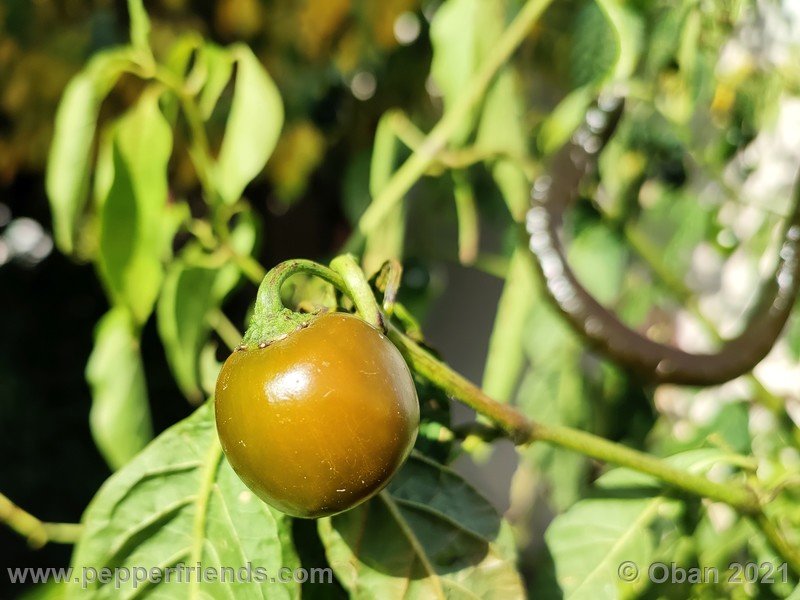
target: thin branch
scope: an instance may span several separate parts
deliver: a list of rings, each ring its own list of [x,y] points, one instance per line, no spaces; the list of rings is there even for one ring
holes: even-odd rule
[[[624,446],[586,432],[563,426],[547,425],[529,420],[512,407],[495,401],[475,385],[440,361],[395,328],[390,327],[388,335],[401,351],[411,367],[453,398],[462,402],[493,421],[518,445],[541,441],[574,451],[589,457],[651,475],[676,489],[727,504],[746,516],[753,518],[777,553],[786,560],[796,574],[800,574],[800,552],[789,544],[764,513],[760,497],[747,485],[733,482],[717,483],[705,477],[675,468],[659,458]]]
[[[11,529],[26,539],[32,548],[40,548],[48,543],[75,544],[80,538],[83,528],[81,524],[44,522],[15,504],[0,492],[0,522],[4,523]]]
[[[433,128],[416,150],[393,175],[362,216],[358,225],[358,230],[362,235],[372,230],[425,172],[436,159],[473,109],[481,100],[498,71],[502,68],[525,38],[532,26],[553,0],[528,0],[497,41],[479,69],[466,86],[461,97]]]
[[[238,329],[224,313],[221,309],[215,309],[209,316],[209,322],[211,326],[226,346],[231,349],[235,348],[241,343],[242,335]]]

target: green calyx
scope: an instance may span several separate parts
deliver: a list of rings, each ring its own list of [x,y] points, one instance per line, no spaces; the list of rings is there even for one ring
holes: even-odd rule
[[[334,258],[330,268],[310,260],[296,259],[283,262],[276,266],[267,273],[259,287],[254,312],[249,326],[242,343],[245,348],[263,347],[284,338],[297,330],[307,326],[317,315],[317,313],[300,313],[286,307],[281,298],[281,289],[286,280],[293,275],[302,272],[321,278],[352,299],[361,317],[377,328],[384,329],[383,319],[375,299],[363,273],[354,258],[348,254]]]
[[[255,312],[242,341],[242,346],[248,348],[263,347],[284,338],[295,331],[307,326],[317,313],[300,313],[284,307],[276,312],[271,313]]]

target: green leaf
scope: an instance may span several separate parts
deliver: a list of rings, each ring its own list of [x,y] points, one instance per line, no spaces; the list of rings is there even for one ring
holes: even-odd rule
[[[490,396],[502,402],[509,402],[514,392],[525,364],[524,344],[525,328],[531,309],[537,299],[537,286],[530,260],[526,254],[530,251],[524,246],[518,246],[512,255],[508,272],[498,306],[490,340],[486,363],[483,375],[482,388]]]
[[[620,292],[626,271],[628,254],[626,247],[607,227],[601,224],[587,226],[578,234],[569,249],[569,257],[577,277],[590,292],[599,302],[608,304],[617,299]]]
[[[67,586],[59,582],[50,581],[46,583],[41,583],[27,589],[18,596],[18,600],[63,600],[65,597]]]
[[[598,61],[597,68],[604,69],[591,75],[584,73],[583,78],[591,81],[573,90],[559,103],[542,125],[537,144],[544,154],[550,154],[560,147],[566,142],[583,119],[587,109],[599,91],[611,83],[627,80],[633,75],[638,63],[641,52],[644,27],[640,16],[632,10],[621,0],[596,0],[614,36],[616,44],[616,53],[613,61]]]
[[[274,148],[283,124],[284,112],[282,101],[277,87],[251,50],[245,45],[238,44],[230,47],[229,52],[237,64],[237,71],[231,109],[227,122],[222,143],[215,167],[215,182],[222,200],[230,205],[240,199],[246,185],[261,172]]]
[[[123,116],[114,128],[110,157],[106,157],[111,163],[97,168],[102,171],[113,169],[113,177],[99,208],[100,217],[99,270],[110,296],[115,304],[126,306],[139,324],[144,323],[150,314],[158,294],[163,276],[162,260],[169,251],[163,225],[168,194],[167,170],[172,144],[172,133],[158,106],[158,91],[151,89],[144,93],[132,111]]]
[[[83,516],[85,531],[74,552],[72,566],[80,571],[83,567],[168,568],[181,564],[193,566],[200,562],[204,568],[232,567],[236,571],[251,564],[254,575],[257,567],[265,568],[270,577],[278,577],[280,568],[298,569],[299,562],[290,537],[290,519],[259,500],[237,477],[224,458],[217,437],[213,413],[213,404],[209,402],[158,437],[133,461],[104,483]],[[93,580],[89,588],[93,598],[115,598],[148,592],[164,598],[299,598],[299,583],[197,582],[196,574],[192,583],[165,583],[154,591],[146,582],[133,589],[133,581],[102,584]],[[71,597],[84,598],[88,592],[71,585]]]
[[[437,9],[430,26],[430,37],[433,48],[433,56],[431,64],[431,76],[442,92],[445,112],[449,110],[459,99],[468,82],[481,65],[484,58],[501,33],[504,25],[503,3],[480,0],[448,0]],[[477,108],[470,118],[466,119],[458,131],[451,139],[456,146],[464,143],[473,129],[477,115]]]
[[[202,61],[206,73],[205,82],[199,98],[199,108],[204,119],[209,120],[218,101],[229,81],[233,72],[234,60],[230,53],[225,49],[212,43],[207,43],[201,47],[198,59]]]
[[[644,26],[641,16],[632,10],[624,0],[595,0],[604,13],[616,37],[618,49],[613,71],[610,76],[614,80],[619,81],[631,77],[636,69],[642,49]]]
[[[202,349],[198,358],[199,366],[199,386],[209,397],[215,393],[216,383],[222,364],[217,358],[217,353],[218,347],[216,342],[210,340]]]
[[[551,112],[547,118],[542,124],[537,139],[537,144],[541,151],[546,155],[552,154],[567,142],[574,131],[582,122],[588,109],[595,97],[596,90],[594,85],[587,85],[578,88],[569,93]]]
[[[454,472],[418,455],[414,455],[380,495],[346,513],[319,520],[319,531],[329,561],[342,584],[355,598],[480,598],[506,600],[525,597],[521,579],[514,566],[515,558],[509,530],[492,506]]]
[[[253,213],[248,211],[239,213],[235,224],[232,228],[228,242],[231,249],[239,256],[248,256],[254,253],[258,239],[258,223]],[[213,293],[214,298],[222,300],[234,289],[241,279],[242,273],[238,265],[229,263],[219,270]]]
[[[591,2],[583,6],[576,15],[572,37],[573,42],[570,48],[570,69],[571,81],[574,86],[579,87],[590,84],[598,78],[612,69],[617,58],[618,51],[616,37],[610,26],[606,17],[597,2]]]
[[[170,367],[181,390],[189,400],[196,403],[203,397],[199,384],[198,357],[209,332],[208,313],[213,304],[212,292],[216,277],[216,269],[190,265],[181,259],[171,265],[164,282],[157,309],[158,329]]]
[[[99,53],[92,58],[85,68],[70,81],[63,94],[56,114],[53,138],[48,160],[45,183],[53,217],[53,224],[55,241],[62,252],[69,254],[74,251],[76,229],[88,196],[88,186],[93,142],[101,103],[123,71],[131,64],[129,50],[114,50]]]
[[[521,411],[528,416],[542,423],[566,425],[583,429],[595,425],[593,418],[600,399],[604,399],[595,380],[603,374],[591,376],[586,368],[585,353],[581,341],[557,311],[539,294],[535,294],[523,334],[525,353],[530,364],[519,388],[516,401]],[[562,510],[573,504],[580,496],[587,484],[588,460],[579,454],[548,445],[535,444],[523,450],[515,480],[540,482],[551,506],[557,510]]]
[[[503,152],[515,157],[525,157],[528,152],[526,137],[525,108],[515,75],[510,68],[505,68],[499,75],[487,92],[477,130],[475,146],[484,152]],[[507,158],[501,158],[493,162],[491,169],[492,175],[513,218],[518,221],[522,220],[529,207],[530,184],[524,172],[514,160]]]
[[[749,403],[745,401],[727,402],[715,408],[716,413],[708,416],[703,423],[688,422],[684,425],[680,436],[676,436],[673,431],[674,423],[672,419],[658,421],[650,436],[650,451],[662,455],[670,455],[696,448],[709,447],[725,447],[731,451],[745,456],[752,455],[749,418]]]
[[[152,429],[145,378],[133,319],[124,308],[114,308],[103,316],[96,326],[94,346],[86,368],[86,377],[92,392],[92,405],[90,413],[90,425],[93,437],[101,453],[112,468],[117,469],[126,463],[152,439]]]
[[[664,528],[657,528],[653,525],[659,520],[676,518],[680,511],[680,501],[661,495],[659,483],[654,478],[624,469],[615,469],[597,479],[595,496],[577,502],[566,512],[556,517],[547,529],[545,537],[565,600],[612,600],[629,596],[635,584],[627,583],[619,576],[620,565],[630,560],[641,570],[639,578],[646,577],[646,570],[660,541],[659,534]],[[700,450],[675,456],[668,459],[671,464],[697,472],[706,469],[723,458],[717,450]]]
[[[397,115],[397,111],[387,111],[380,118],[376,130],[370,164],[369,181],[369,192],[372,197],[379,195],[393,174],[398,158],[399,143],[393,126],[393,122]]]
[[[521,383],[517,401],[522,411],[538,421],[547,424],[560,424],[583,428],[590,422],[591,410],[590,392],[581,369],[581,355],[579,347],[554,345],[552,353],[544,360],[534,361]],[[580,496],[586,484],[588,467],[587,459],[579,454],[547,445],[534,445],[525,449],[521,457],[519,468],[520,472],[515,476],[541,481],[546,486],[550,505],[557,510],[562,510],[572,505]]]
[[[402,259],[405,234],[406,209],[404,203],[399,202],[390,211],[366,236],[363,263],[364,270],[369,275],[375,272],[389,259]],[[395,111],[388,111],[380,118],[376,131],[370,165],[369,184],[370,197],[374,198],[378,196],[394,172],[399,152],[399,143],[391,123],[395,116]]]
[[[151,56],[149,41],[149,36],[151,29],[149,18],[141,0],[127,0],[130,23],[130,36],[133,47],[137,50]]]
[[[216,265],[195,246],[189,246],[177,260],[171,264],[165,278],[157,308],[158,331],[172,372],[181,390],[191,402],[197,403],[202,399],[203,393],[200,378],[200,355],[208,339],[213,313],[220,309],[224,299],[241,278],[241,272],[235,264],[227,263],[221,267]],[[230,243],[237,253],[249,255],[255,243],[255,226],[249,213],[244,213],[231,233]]]
[[[785,336],[790,354],[794,360],[800,360],[800,312],[796,305],[790,317]]]

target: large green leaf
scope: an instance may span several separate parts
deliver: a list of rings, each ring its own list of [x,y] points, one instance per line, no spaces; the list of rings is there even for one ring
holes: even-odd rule
[[[517,401],[523,412],[540,422],[584,428],[591,422],[592,402],[591,390],[581,369],[581,354],[579,346],[570,345],[548,344],[544,347],[553,349],[547,361],[534,361],[521,383]],[[579,454],[548,445],[536,444],[523,450],[515,479],[541,481],[543,489],[549,490],[549,503],[555,509],[562,510],[574,503],[581,495],[587,479],[588,460]],[[554,328],[553,335],[558,336],[561,332]]]
[[[230,204],[239,200],[247,184],[261,172],[275,146],[283,124],[284,112],[280,94],[272,79],[250,49],[244,45],[234,45],[228,51],[236,62],[237,68],[232,104],[215,169],[215,181],[217,189],[223,201]]]
[[[540,293],[533,299],[523,336],[525,353],[530,365],[522,380],[516,400],[519,407],[527,416],[544,423],[566,425],[583,429],[593,425],[594,406],[598,399],[584,366],[584,350],[578,337],[560,315]],[[586,484],[588,465],[586,458],[576,453],[545,444],[535,444],[523,450],[515,480],[541,482],[541,490],[547,490],[549,503],[555,510],[563,510],[578,499]],[[513,486],[525,496],[530,493]]]
[[[548,528],[545,537],[565,599],[612,600],[629,596],[632,587],[646,579],[646,568],[651,563],[659,541],[659,532],[654,527],[654,523],[666,515],[679,515],[679,501],[661,494],[661,486],[651,477],[623,469],[615,469],[600,477],[596,483],[596,494],[578,502],[567,511],[555,518]],[[680,468],[689,468],[693,471],[704,471],[725,458],[719,450],[698,450],[671,457],[669,462]],[[626,583],[625,575],[632,572],[629,561],[642,570],[633,583]]]
[[[632,9],[630,4],[622,0],[596,0],[597,4],[601,9],[608,20],[616,38],[617,44],[617,53],[612,72],[610,76],[612,80],[624,80],[633,74],[637,66],[642,49],[644,26],[641,16]]]
[[[290,519],[262,502],[249,491],[234,473],[223,456],[216,433],[212,403],[207,403],[188,418],[163,433],[134,460],[104,483],[83,516],[85,531],[75,550],[72,563],[74,568],[137,567],[166,569],[181,564],[194,567],[198,562],[205,568],[232,567],[235,571],[248,566],[265,568],[269,577],[278,578],[280,568],[298,569],[299,562],[290,537]],[[299,596],[299,583],[198,582],[195,575],[192,583],[141,584],[133,590],[133,581],[102,584],[96,580],[89,587],[93,598],[132,597],[136,595],[163,598],[295,598]],[[71,585],[71,597],[84,598],[88,592]]]
[[[167,169],[172,146],[172,133],[159,108],[157,90],[151,89],[144,93],[132,111],[123,116],[113,129],[110,152],[100,156],[110,162],[98,167],[100,173],[108,172],[109,185],[100,199],[100,219],[99,270],[110,296],[115,304],[126,306],[140,324],[146,321],[151,312],[163,278],[162,260],[169,250],[163,224],[168,194]]]
[[[458,101],[471,77],[480,67],[484,58],[501,33],[504,24],[503,3],[480,0],[447,0],[437,10],[431,23],[430,36],[433,49],[433,56],[431,64],[431,75],[442,92],[445,111]],[[476,110],[473,115],[464,122],[452,139],[455,146],[464,143],[475,125]]]
[[[85,68],[72,79],[65,89],[56,114],[53,139],[48,160],[45,183],[53,217],[54,240],[64,253],[73,253],[75,244],[75,232],[88,196],[88,186],[93,142],[101,103],[125,68],[131,64],[129,50],[111,50],[96,54]]]
[[[413,455],[401,471],[377,497],[348,512],[319,521],[319,530],[330,563],[342,584],[355,598],[421,598],[492,598],[507,600],[524,597],[521,579],[514,566],[514,554],[507,527],[491,505],[454,472],[419,455]]]
[[[96,328],[94,347],[86,368],[86,378],[91,388],[93,400],[90,415],[91,430],[97,446],[110,466],[116,469],[125,464],[151,440],[152,429],[145,378],[134,323],[126,309],[119,307],[111,310],[100,320]]]

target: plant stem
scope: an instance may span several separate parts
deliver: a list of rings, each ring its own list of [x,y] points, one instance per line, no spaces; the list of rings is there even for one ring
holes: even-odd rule
[[[531,181],[539,171],[537,163],[524,155],[512,153],[506,150],[492,149],[487,150],[474,146],[455,149],[443,149],[436,155],[434,168],[441,166],[450,169],[463,169],[480,162],[490,162],[505,159],[515,162]],[[408,148],[412,151],[416,151],[425,141],[425,134],[402,111],[396,110],[392,112],[390,122],[393,130],[398,139]]]
[[[233,257],[237,265],[243,274],[253,283],[259,286],[264,279],[267,272],[261,264],[255,259],[248,255],[237,254],[232,250]]]
[[[171,90],[177,97],[190,132],[189,154],[195,167],[198,178],[209,203],[213,206],[217,205],[219,199],[213,181],[213,160],[210,145],[199,109],[192,95],[187,92],[182,82],[166,69],[156,65],[151,71],[144,66],[144,76],[149,76],[158,81]]]
[[[710,498],[722,501],[748,513],[759,510],[757,500],[749,490],[719,485],[703,477],[695,476],[669,466],[659,459],[614,443],[594,435],[567,427],[547,425],[530,421],[515,409],[507,405],[497,403],[476,386],[451,369],[414,343],[394,328],[389,335],[415,370],[433,382],[449,395],[461,401],[497,423],[519,444],[537,441],[546,441],[597,459],[610,462],[652,475],[679,488]]]
[[[755,514],[761,509],[756,495],[748,488],[729,484],[723,485],[670,466],[660,459],[609,441],[601,437],[568,427],[548,425],[531,421],[511,406],[498,403],[473,384],[441,362],[393,327],[389,332],[389,337],[398,347],[414,369],[451,396],[463,402],[502,427],[516,443],[521,444],[539,441],[545,441],[605,462],[609,462],[652,475],[674,487],[705,497],[724,502],[746,514]]]
[[[473,189],[466,172],[462,170],[455,170],[450,172],[453,180],[458,228],[458,242],[459,260],[462,265],[470,265],[474,263],[478,253],[480,241],[480,235],[478,213]]]
[[[765,514],[762,512],[753,517],[755,522],[770,544],[776,551],[778,555],[785,559],[790,567],[796,574],[800,574],[800,552],[788,543],[785,538]]]
[[[292,259],[281,263],[272,268],[263,278],[258,290],[255,311],[265,311],[273,313],[279,312],[285,308],[280,293],[281,288],[287,279],[296,274],[303,272],[316,276],[330,283],[344,293],[348,291],[344,281],[340,275],[331,269],[313,261],[304,259]]]
[[[73,544],[77,542],[82,532],[82,525],[69,523],[51,523],[42,521],[15,504],[0,492],[0,521],[26,539],[31,547],[40,548],[49,543]]]
[[[364,274],[353,256],[345,253],[333,259],[330,264],[331,268],[340,275],[357,310],[363,319],[380,330],[385,331],[385,326],[380,309]]]
[[[421,374],[448,395],[461,401],[500,426],[515,443],[520,444],[530,441],[534,425],[523,415],[511,406],[499,403],[488,396],[477,386],[441,362],[406,336],[395,327],[390,325],[388,335],[404,356],[412,370]]]
[[[467,84],[461,97],[433,128],[421,144],[394,174],[363,214],[358,225],[358,231],[363,235],[372,230],[425,172],[435,160],[440,151],[444,149],[452,137],[482,98],[497,73],[508,60],[523,40],[534,23],[553,0],[528,0],[523,6],[510,24],[497,41],[479,69]]]
[[[562,426],[536,423],[531,441],[546,441],[596,459],[630,468],[640,472],[649,474],[676,488],[688,491],[699,496],[723,502],[735,508],[743,514],[757,514],[760,510],[760,504],[756,495],[751,489],[743,485],[721,484],[712,481],[705,477],[692,474],[680,469],[673,468],[663,461],[651,455],[633,450],[589,433]]]
[[[233,349],[239,345],[242,339],[242,334],[238,329],[228,318],[221,309],[214,309],[209,316],[209,321],[214,331],[218,334],[220,338],[227,347]]]
[[[411,367],[449,395],[489,418],[505,431],[517,445],[541,441],[574,451],[589,457],[651,475],[676,489],[727,504],[743,515],[753,518],[773,548],[791,567],[795,573],[800,574],[800,552],[792,547],[765,514],[759,497],[748,485],[733,483],[716,483],[705,477],[675,468],[655,456],[626,447],[589,433],[564,426],[548,425],[529,420],[515,409],[492,399],[478,387],[437,359],[391,325],[388,335],[400,350]]]

